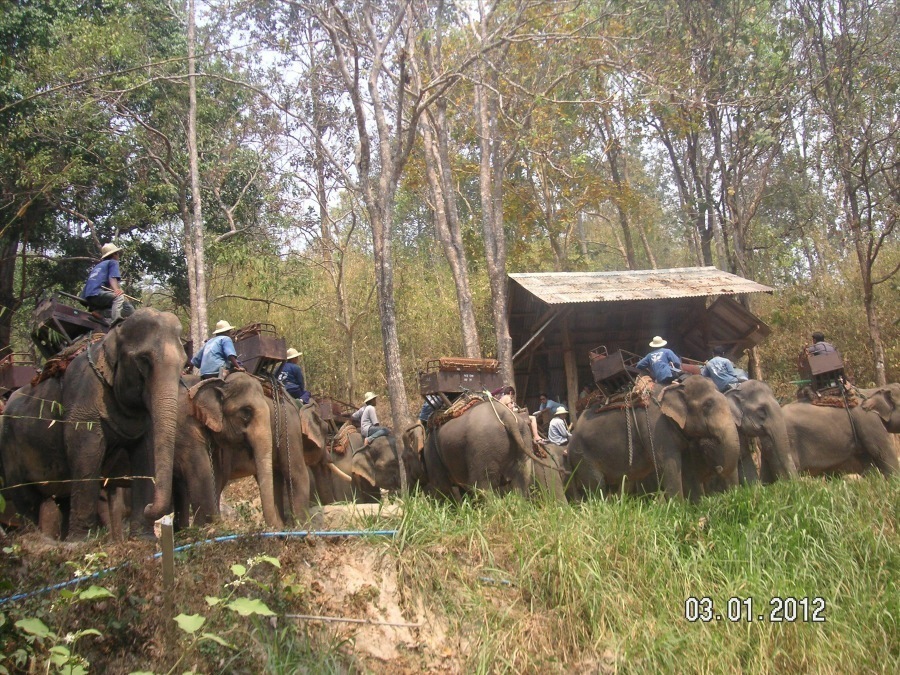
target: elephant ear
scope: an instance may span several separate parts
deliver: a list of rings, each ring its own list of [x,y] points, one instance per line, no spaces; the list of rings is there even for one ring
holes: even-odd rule
[[[217,378],[202,381],[190,388],[188,395],[192,405],[191,411],[193,416],[213,432],[220,432],[224,425],[224,414],[223,407],[225,382]]]
[[[113,330],[105,336],[98,347],[94,350],[93,345],[89,345],[88,350],[90,351],[88,358],[92,359],[97,370],[109,386],[112,387],[114,383],[115,370],[119,359],[119,348],[117,331]]]
[[[318,408],[313,404],[307,404],[300,409],[301,431],[302,435],[307,438],[320,449],[325,448],[325,439],[322,426],[317,419],[318,415],[313,412]]]
[[[678,384],[674,384],[666,387],[662,392],[660,396],[660,406],[662,413],[671,419],[683,430],[686,426],[688,414],[688,408],[685,389],[683,385]]]
[[[742,425],[743,413],[743,409],[736,395],[729,393],[726,397],[733,419],[737,428],[740,429]]]
[[[896,401],[894,400],[892,391],[888,388],[881,388],[873,395],[864,401],[861,406],[864,410],[876,412],[881,418],[883,422],[888,423],[896,408]]]

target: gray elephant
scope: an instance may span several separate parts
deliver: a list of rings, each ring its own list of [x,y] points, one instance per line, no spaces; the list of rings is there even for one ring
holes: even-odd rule
[[[423,458],[430,490],[447,497],[455,498],[454,487],[464,491],[474,489],[517,490],[523,494],[529,494],[533,478],[533,461],[548,463],[534,455],[519,428],[522,422],[509,408],[493,400],[488,400],[473,407],[460,416],[445,422],[435,429],[429,430],[424,442]]]
[[[797,467],[793,459],[784,415],[781,407],[769,386],[758,380],[748,380],[725,392],[738,430],[741,444],[740,474],[743,479],[752,482],[758,477],[750,452],[750,439],[755,438],[759,439],[761,454],[762,478],[764,482],[770,482],[775,478],[792,478],[798,475]]]
[[[346,451],[342,453],[332,453],[326,460],[312,468],[315,484],[315,498],[321,505],[340,501],[376,502],[381,497],[381,490],[394,491],[401,490],[404,486],[401,480],[401,465],[406,477],[406,489],[413,490],[423,479],[425,474],[420,454],[416,447],[417,441],[407,442],[408,429],[399,443],[393,433],[370,440],[369,445],[364,445],[362,437],[356,430],[349,434]],[[411,429],[421,429],[421,425],[414,425]]]
[[[257,476],[264,517],[267,523],[278,521],[273,483],[272,452],[273,447],[270,410],[261,382],[253,376],[242,372],[232,372],[224,379],[214,378],[200,381],[196,376],[184,376],[179,398],[179,429],[176,443],[174,489],[176,527],[183,528],[192,522],[199,525],[207,523],[218,514],[218,499],[220,491],[234,471],[234,457],[248,455],[253,463],[251,475]]]
[[[891,434],[900,433],[900,384],[894,383],[881,387],[861,390],[862,403],[850,409],[814,405],[807,402],[797,402],[786,405],[783,410],[791,446],[791,459],[799,470],[813,475],[844,472],[874,466],[886,476],[898,473],[900,466],[896,446]]]
[[[18,390],[10,397],[0,432],[0,451],[7,486],[15,486],[5,492],[22,514],[36,520],[41,501],[50,496],[69,503],[69,536],[83,537],[98,524],[97,513],[102,477],[121,475],[109,466],[118,461],[117,452],[125,453],[128,474],[145,477],[131,481],[133,519],[142,517],[147,525],[167,511],[171,500],[180,370],[186,359],[180,340],[181,326],[174,314],[142,308],[72,360],[62,377],[53,377]]]
[[[234,400],[240,402],[237,421],[231,421],[234,436],[239,435],[239,427],[243,422],[254,429],[252,435],[244,435],[244,441],[217,446],[212,454],[215,477],[217,501],[228,482],[253,475],[259,486],[264,519],[267,526],[280,529],[286,521],[305,522],[308,516],[309,478],[305,456],[304,422],[298,407],[280,384],[272,379],[263,381],[251,375],[232,373],[224,380],[213,378],[200,383],[193,397],[195,407],[207,397],[209,414],[215,415],[215,424],[224,428],[230,383],[234,377],[241,388],[235,389]],[[198,411],[205,425],[209,426],[202,413]],[[263,412],[262,406],[268,408],[267,413]],[[268,424],[268,431],[261,429]]]
[[[569,445],[569,461],[575,472],[575,482],[580,490],[593,490],[620,485],[623,479],[637,483],[651,475],[659,480],[668,497],[697,497],[701,494],[703,483],[717,475],[730,487],[737,484],[737,467],[740,454],[740,442],[728,402],[711,381],[696,374],[683,382],[665,386],[655,385],[645,408],[624,409],[616,408],[605,409],[597,405],[587,408],[576,422]]]

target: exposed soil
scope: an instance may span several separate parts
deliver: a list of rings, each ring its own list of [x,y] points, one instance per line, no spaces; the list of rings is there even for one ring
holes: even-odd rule
[[[335,652],[343,670],[395,673],[461,672],[458,645],[450,648],[446,620],[430,612],[421,598],[399,584],[397,565],[381,541],[356,537],[292,539],[259,538],[252,535],[262,526],[255,484],[251,480],[234,483],[227,491],[222,523],[213,531],[188,533],[184,538],[193,541],[231,530],[248,533],[233,540],[197,546],[176,554],[175,612],[167,608],[159,559],[150,559],[158,550],[156,543],[143,541],[61,543],[47,538],[30,527],[8,535],[2,545],[11,549],[0,558],[1,598],[71,579],[77,570],[66,561],[84,562],[87,555],[101,553],[97,568],[123,566],[96,582],[113,592],[117,599],[66,606],[57,590],[0,606],[9,620],[0,633],[0,653],[11,653],[16,634],[11,625],[20,618],[37,616],[60,634],[83,628],[98,628],[103,638],[88,637],[79,643],[79,651],[91,662],[91,672],[125,673],[135,670],[167,671],[185,647],[185,635],[171,626],[174,614],[202,614],[210,619],[203,628],[241,647],[237,654],[210,643],[192,648],[175,672],[193,669],[199,672],[259,672],[266,657],[265,637],[287,628],[308,639],[314,650]],[[210,608],[204,596],[225,596],[234,577],[231,566],[261,554],[280,559],[281,571],[261,563],[250,575],[268,588],[248,584],[235,590],[235,596],[260,597],[278,616],[261,621]],[[317,515],[314,527],[320,530],[347,530],[365,525],[360,521],[377,509],[384,518],[392,510],[373,505],[364,507],[334,506]],[[370,623],[317,620],[287,616],[298,615],[365,621]]]

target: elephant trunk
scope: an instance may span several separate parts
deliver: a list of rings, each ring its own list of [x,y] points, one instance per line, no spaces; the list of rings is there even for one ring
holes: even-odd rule
[[[781,479],[798,477],[798,470],[792,452],[789,437],[786,426],[782,417],[780,424],[774,424],[770,426],[766,434],[762,435],[759,440],[761,452],[761,459],[773,469],[774,476]]]
[[[273,426],[274,420],[274,404],[270,399],[268,408],[269,416],[261,413],[255,416],[253,421],[246,431],[252,449],[264,520],[268,526],[280,528],[283,524],[276,504],[273,473],[274,459],[275,454],[278,450],[279,439],[274,432]],[[282,412],[279,416],[282,441],[285,433],[283,428],[286,423],[285,416]]]
[[[172,493],[173,464],[177,421],[178,417],[178,390],[179,382],[177,369],[172,373],[164,371],[155,373],[149,384],[150,394],[149,398],[155,483],[153,501],[144,507],[144,517],[151,521],[158,519],[170,508]]]

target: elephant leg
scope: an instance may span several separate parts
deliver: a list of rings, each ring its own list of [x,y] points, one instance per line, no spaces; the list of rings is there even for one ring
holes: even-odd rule
[[[70,500],[70,535],[79,539],[85,538],[91,530],[98,526],[97,507],[99,500],[101,484],[99,479],[102,461],[106,450],[106,444],[98,429],[83,429],[66,430],[66,443],[73,482]]]
[[[107,488],[107,496],[106,505],[109,525],[108,526],[111,538],[115,541],[124,541],[125,500],[123,488],[113,487]]]
[[[38,520],[40,530],[46,536],[55,539],[60,539],[63,532],[62,511],[53,498],[47,498],[40,504]]]
[[[669,452],[658,458],[658,467],[662,477],[662,486],[667,497],[669,498],[684,497],[684,490],[682,482],[682,457],[679,452]],[[662,454],[657,450],[657,455]],[[693,475],[696,472],[688,472]]]
[[[130,537],[151,540],[155,539],[153,528],[153,523],[144,517],[144,510],[147,505],[153,503],[155,489],[152,480],[148,478],[133,478],[131,482],[131,494]],[[131,454],[130,461],[132,476],[155,476],[152,464],[152,451],[142,447]],[[167,507],[171,509],[171,503]]]

